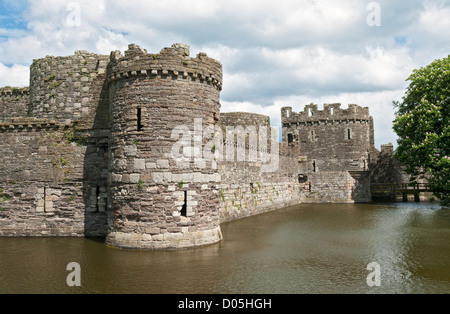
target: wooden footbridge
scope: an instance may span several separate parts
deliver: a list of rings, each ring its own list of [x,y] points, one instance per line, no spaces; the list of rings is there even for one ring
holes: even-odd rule
[[[408,195],[413,194],[416,202],[420,202],[420,192],[432,192],[429,187],[427,183],[417,183],[413,184],[409,183],[377,183],[375,184],[371,184],[372,197],[395,197],[401,193],[402,195],[403,201],[408,201]]]

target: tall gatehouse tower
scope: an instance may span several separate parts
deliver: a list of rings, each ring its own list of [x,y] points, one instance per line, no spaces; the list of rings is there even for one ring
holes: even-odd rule
[[[331,191],[335,185],[336,191],[346,191],[340,194],[333,195],[330,199],[349,202],[370,200],[369,172],[370,154],[374,146],[374,138],[373,119],[369,113],[369,109],[352,104],[346,109],[342,109],[340,104],[325,104],[323,110],[319,110],[316,104],[306,105],[302,112],[297,113],[293,112],[291,107],[283,107],[281,111],[284,143],[298,142],[300,146],[301,175],[304,180],[311,183],[311,192],[317,191],[314,197],[322,193],[328,194],[327,190],[329,186]]]

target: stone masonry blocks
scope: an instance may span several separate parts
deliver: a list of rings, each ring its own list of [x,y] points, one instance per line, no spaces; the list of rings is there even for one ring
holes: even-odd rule
[[[30,68],[30,88],[0,88],[0,208],[0,236],[102,236],[110,246],[134,249],[173,249],[195,247],[219,242],[222,238],[220,223],[303,202],[350,202],[367,199],[370,193],[366,168],[377,152],[373,147],[373,120],[367,108],[351,105],[345,110],[338,104],[326,104],[322,110],[312,103],[301,112],[293,112],[291,107],[282,108],[283,143],[275,143],[279,153],[278,167],[271,172],[262,171],[269,161],[261,158],[273,149],[270,138],[262,152],[245,136],[243,143],[225,137],[223,151],[233,148],[233,160],[202,158],[212,147],[209,139],[200,135],[196,129],[201,121],[203,127],[218,131],[241,126],[246,130],[270,127],[269,116],[242,112],[220,113],[220,93],[223,81],[222,64],[203,53],[191,57],[188,44],[176,44],[153,54],[132,43],[125,52],[114,51],[108,56],[81,51],[66,57],[46,57],[34,61]],[[180,126],[187,128],[188,145],[179,148],[182,160],[172,159],[172,149],[179,140],[171,131]],[[248,159],[238,161],[239,154],[244,154]]]
[[[218,212],[219,202],[213,189],[201,190],[203,184],[220,180],[217,170],[204,164],[195,163],[207,143],[206,139],[193,136],[195,126],[194,122],[201,120],[204,127],[213,126],[219,116],[222,67],[220,63],[202,54],[194,58],[190,57],[188,46],[176,44],[171,47],[162,49],[159,54],[150,54],[138,46],[131,44],[123,56],[120,52],[111,53],[107,71],[111,120],[112,126],[109,139],[111,164],[110,171],[114,171],[110,195],[116,214],[110,216],[110,225],[115,226],[107,238],[107,243],[117,246],[138,248],[143,247],[160,248],[178,243],[183,247],[217,242],[219,238],[213,231],[219,229],[220,219]],[[176,142],[172,135],[172,130],[181,124],[191,129],[188,135],[201,149],[197,147],[197,154],[187,156],[186,168],[182,168],[171,158],[172,148]],[[162,233],[142,236],[141,230],[151,229],[153,234],[158,227]],[[182,229],[189,225],[189,236],[183,235]]]

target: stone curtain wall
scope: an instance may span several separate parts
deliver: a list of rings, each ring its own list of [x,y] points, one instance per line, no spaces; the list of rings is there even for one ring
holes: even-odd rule
[[[343,203],[366,202],[371,202],[370,187],[370,177],[368,173],[359,174],[354,174],[344,171],[337,171],[333,172],[328,172],[310,173],[308,177],[308,181],[302,194],[302,203]]]
[[[0,124],[0,161],[0,172],[2,176],[0,182],[0,236],[97,236],[106,234],[106,214],[98,210],[90,218],[86,210],[90,201],[83,178],[84,172],[94,172],[85,165],[86,146],[72,141],[66,136],[73,125],[61,125],[54,121],[31,118],[16,118],[13,122]]]
[[[27,87],[21,88],[5,87],[0,89],[0,122],[6,122],[12,117],[23,117],[27,116],[29,104],[29,88]]]
[[[107,94],[105,90],[106,68],[108,56],[101,56],[78,50],[73,56],[63,57],[47,57],[35,60],[30,68],[30,88],[17,89],[3,88],[1,105],[7,108],[5,116],[10,116],[0,125],[1,147],[0,151],[2,163],[0,167],[2,191],[0,198],[0,224],[8,226],[0,228],[3,235],[31,235],[84,236],[106,236],[108,227],[107,222],[107,179],[108,159],[109,113]]]
[[[228,126],[243,126],[244,128],[247,126],[253,126],[257,127],[262,126],[270,126],[270,117],[265,115],[251,113],[243,112],[229,112],[225,113],[220,113],[220,124],[224,129]]]
[[[304,185],[299,183],[297,177],[296,165],[297,161],[295,157],[282,155],[280,158],[280,165],[281,169],[275,173],[265,173],[261,172],[261,164],[257,163],[239,162],[223,162],[219,164],[219,171],[222,180],[219,186],[220,208],[220,216],[221,222],[231,221],[273,210],[300,203],[302,198],[302,192],[305,188]]]
[[[394,158],[393,154],[394,154],[393,146],[390,142],[389,144],[381,145],[381,151],[371,169],[371,179],[373,183],[409,183],[409,175],[404,171],[403,167],[399,161]]]
[[[234,157],[231,161],[226,158],[218,163],[221,182],[219,186],[220,208],[220,214],[221,222],[226,222],[254,215],[299,203],[304,185],[298,182],[298,146],[289,146],[278,142],[278,160],[276,171],[270,172],[263,171],[262,166],[267,165],[269,161],[263,161],[249,157],[257,151],[257,156],[261,157],[261,146],[259,146],[259,137],[255,137],[258,144],[249,143],[249,135],[247,127],[253,127],[257,134],[261,126],[270,128],[270,117],[263,115],[241,112],[233,112],[231,113],[221,113],[220,122],[223,131],[225,144],[223,153],[225,157],[229,148],[234,149]],[[245,133],[245,147],[239,147],[238,136],[239,132]],[[230,139],[225,132],[227,126],[235,129],[235,136]],[[266,150],[271,151],[272,146],[270,132],[268,131]],[[242,154],[246,157],[239,161],[238,154]]]
[[[409,176],[405,171],[404,173],[404,168],[399,161],[394,158],[394,152],[393,145],[391,143],[387,144],[381,145],[381,151],[377,156],[377,158],[373,160],[370,171],[371,175],[371,182],[378,184],[401,183],[409,183]],[[374,200],[378,199],[395,201],[397,197],[397,194],[392,192],[388,187],[383,192],[379,191],[375,192],[373,196]]]
[[[30,88],[16,89],[3,88],[2,103],[9,111],[6,115],[20,117],[3,119],[0,129],[1,142],[0,151],[2,163],[0,167],[2,191],[0,198],[0,218],[2,226],[1,231],[3,235],[106,236],[108,227],[107,220],[107,182],[109,123],[108,95],[105,91],[106,67],[107,56],[100,56],[82,51],[77,51],[74,56],[64,57],[47,57],[35,60],[30,68]],[[10,108],[22,108],[15,112]],[[14,101],[22,102],[19,107]],[[14,94],[21,94],[21,100]]]

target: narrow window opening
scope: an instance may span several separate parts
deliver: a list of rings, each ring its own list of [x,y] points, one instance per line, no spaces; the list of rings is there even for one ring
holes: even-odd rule
[[[184,191],[184,203],[180,213],[181,213],[181,216],[186,217],[187,217],[187,191]]]
[[[288,143],[292,143],[293,141],[293,135],[292,134],[288,134]]]
[[[316,161],[313,161],[313,172],[316,172]]]
[[[315,131],[311,131],[311,142],[314,142],[315,140]]]
[[[100,186],[96,186],[96,210],[99,211],[99,207],[100,193]]]
[[[98,71],[100,63],[100,60],[97,60],[95,71]]]
[[[330,114],[333,115],[334,113],[334,108],[330,108]]]
[[[312,112],[311,108],[308,108],[308,116],[311,117],[313,115]]]
[[[142,120],[141,122],[142,115],[141,108],[137,108],[137,130],[139,133],[142,129]]]
[[[350,141],[351,137],[351,129],[347,129],[347,139],[349,139]]]
[[[48,188],[44,187],[44,192],[43,196],[44,204],[44,212],[48,211],[47,210],[46,205],[46,200],[47,202],[46,195],[47,189]]]
[[[286,110],[286,117],[289,118],[290,118],[290,111],[288,110]]]

